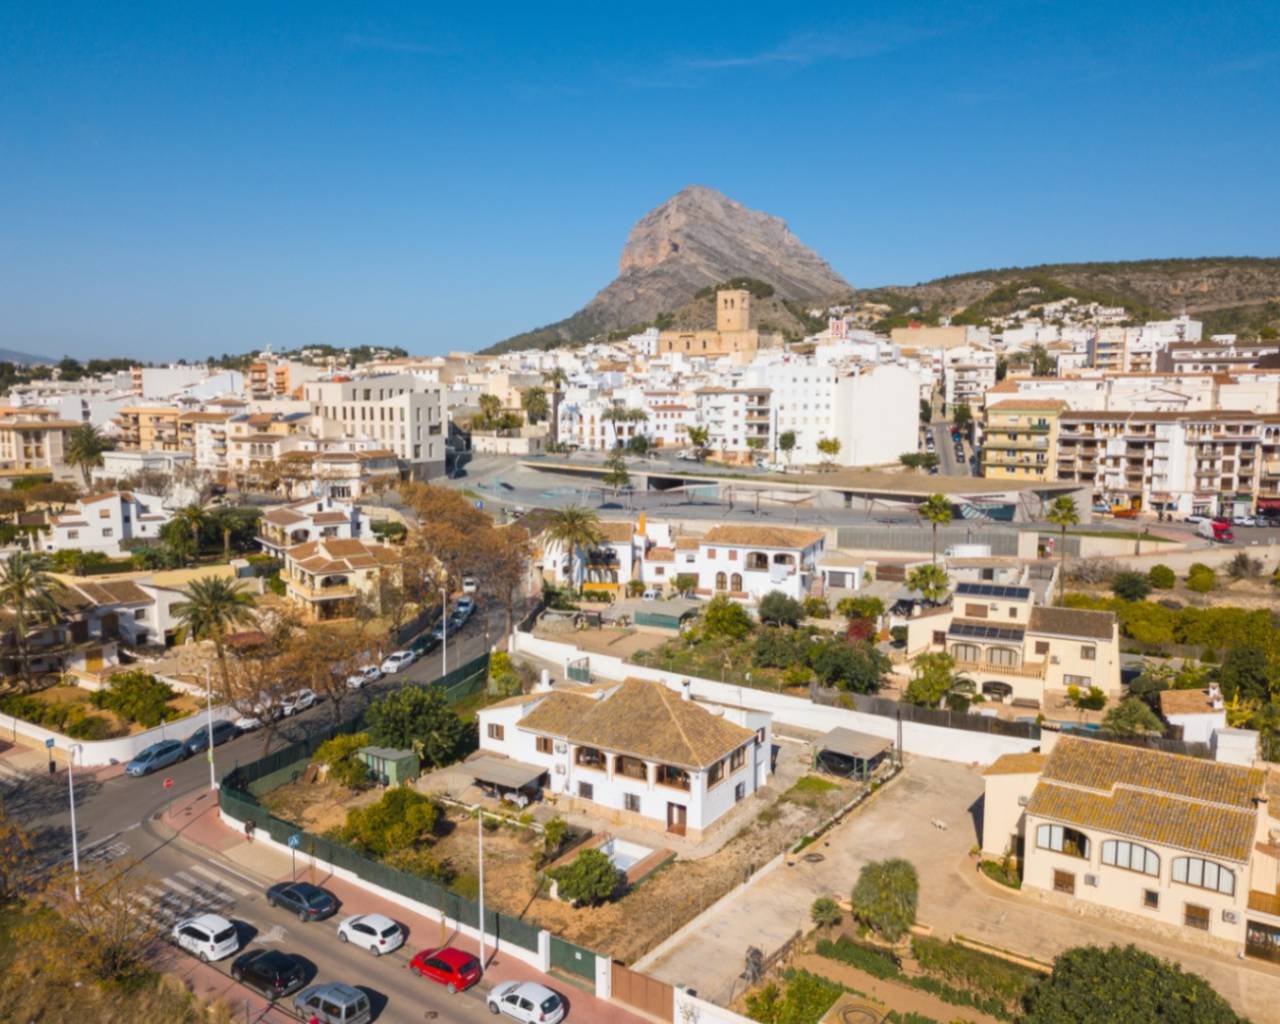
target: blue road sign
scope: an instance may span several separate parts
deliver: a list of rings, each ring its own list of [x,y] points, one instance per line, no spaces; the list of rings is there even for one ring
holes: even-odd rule
[[[44,740],[44,745],[46,749],[53,749],[55,745],[55,740],[51,737]]]
[[[485,506],[484,501],[480,499],[476,499],[474,503],[476,510],[483,510]]]
[[[288,842],[289,848],[295,849],[300,846],[301,836],[297,833],[289,835]]]

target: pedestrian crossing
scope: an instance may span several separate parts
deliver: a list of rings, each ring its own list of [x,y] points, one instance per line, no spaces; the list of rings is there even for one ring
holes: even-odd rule
[[[182,920],[210,912],[230,919],[239,901],[245,900],[252,895],[252,890],[247,886],[199,863],[191,863],[185,868],[145,884],[139,895],[139,899],[158,926],[166,931]]]

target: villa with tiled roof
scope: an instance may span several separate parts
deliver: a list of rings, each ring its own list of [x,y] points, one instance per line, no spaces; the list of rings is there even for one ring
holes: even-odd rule
[[[372,540],[371,518],[353,503],[321,497],[302,500],[268,510],[261,518],[257,539],[266,553],[279,557],[286,548],[318,539],[343,539]]]
[[[1280,947],[1280,822],[1272,817],[1268,791],[1273,788],[1265,768],[1154,751],[1123,744],[1045,733],[1044,753],[1003,755],[985,770],[982,848],[991,857],[1013,856],[1020,862],[1023,889],[1079,909],[1094,911],[1184,941],[1208,942],[1273,959]]]
[[[380,579],[387,574],[398,584],[401,572],[401,556],[398,550],[386,545],[348,538],[322,538],[286,548],[283,552],[284,570],[281,575],[286,585],[286,595],[309,619],[323,621],[352,617],[361,603],[377,604]]]
[[[771,769],[771,716],[766,712],[694,701],[687,692],[645,680],[631,680],[571,689],[543,689],[489,706],[479,712],[480,747],[486,753],[505,757],[569,808],[605,818],[615,823],[660,829],[675,835],[699,838],[721,817],[767,782]]]

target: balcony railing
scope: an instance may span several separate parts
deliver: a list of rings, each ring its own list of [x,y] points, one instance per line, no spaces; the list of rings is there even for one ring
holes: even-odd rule
[[[309,601],[320,601],[346,599],[356,597],[358,592],[356,587],[352,585],[335,585],[326,587],[306,584],[292,578],[287,578],[288,587],[297,592]]]
[[[956,660],[955,667],[958,672],[968,672],[990,674],[1003,674],[1029,678],[1044,678],[1046,661],[1024,661],[1018,666],[1001,665],[963,660]]]

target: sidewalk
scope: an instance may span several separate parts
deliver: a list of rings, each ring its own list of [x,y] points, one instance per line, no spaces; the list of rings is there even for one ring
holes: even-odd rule
[[[250,840],[221,821],[212,792],[205,790],[176,802],[159,822],[180,835],[183,840],[262,880],[263,889],[274,882],[292,880],[291,857],[263,842]],[[340,900],[343,913],[383,913],[404,924],[412,937],[411,942],[419,948],[450,945],[479,955],[477,940],[459,933],[452,926],[412,912],[399,904],[312,866],[310,856],[297,856],[297,878],[324,886]],[[572,1004],[574,1019],[609,1024],[639,1024],[644,1019],[613,1003],[597,998],[570,983],[546,975],[518,958],[496,950],[491,940],[486,943],[486,971],[479,988],[484,992],[506,981],[534,981],[563,992]]]

